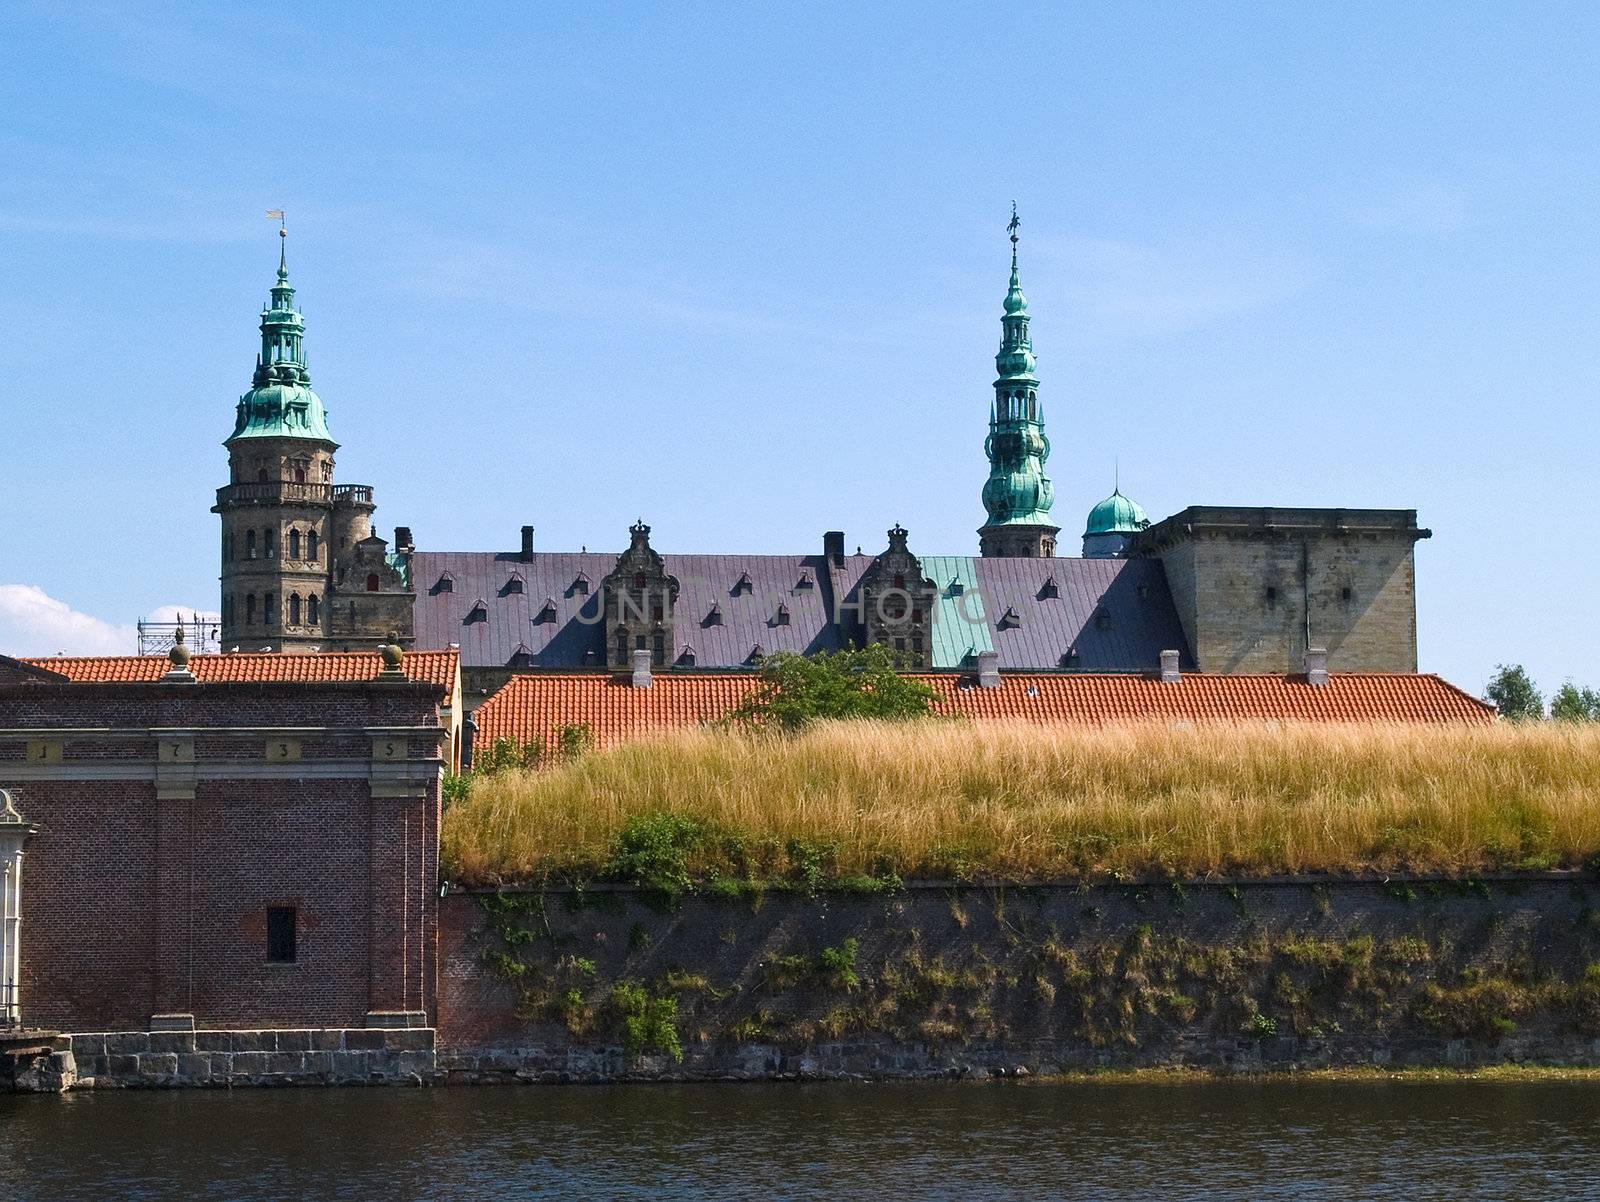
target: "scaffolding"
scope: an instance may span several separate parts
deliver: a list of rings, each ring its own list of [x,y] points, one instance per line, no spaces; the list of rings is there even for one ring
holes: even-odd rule
[[[193,614],[187,619],[180,613],[175,621],[160,622],[141,620],[137,623],[138,641],[138,655],[143,656],[165,655],[175,644],[179,630],[183,632],[185,644],[193,654],[211,654],[221,652],[220,621],[213,615]]]

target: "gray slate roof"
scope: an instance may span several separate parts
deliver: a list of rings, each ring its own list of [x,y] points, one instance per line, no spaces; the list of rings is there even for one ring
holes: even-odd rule
[[[1187,667],[1191,660],[1158,560],[1072,559],[996,559],[926,556],[923,567],[940,589],[934,610],[934,668],[959,668],[971,653],[994,649],[1005,669],[1155,671],[1161,649],[1178,648]],[[462,667],[574,668],[604,663],[599,584],[617,563],[615,553],[535,552],[527,561],[516,553],[417,552],[411,558],[411,580],[416,592],[414,630],[418,649],[460,646]],[[860,580],[875,558],[869,555],[846,556],[832,574],[823,555],[664,555],[666,569],[681,582],[675,615],[674,663],[691,647],[698,667],[749,667],[753,650],[808,652],[839,649],[857,635],[853,609]],[[1062,659],[1071,647],[1078,655],[1070,664]],[[838,596],[845,621],[835,621]]]

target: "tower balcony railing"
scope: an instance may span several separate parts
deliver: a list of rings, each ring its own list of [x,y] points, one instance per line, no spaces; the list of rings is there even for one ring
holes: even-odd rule
[[[373,489],[370,485],[287,482],[283,481],[233,483],[217,490],[217,506],[243,504],[373,504]]]

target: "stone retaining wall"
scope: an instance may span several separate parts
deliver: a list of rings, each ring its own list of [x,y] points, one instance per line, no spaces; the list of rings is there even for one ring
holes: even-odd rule
[[[422,1085],[436,1078],[433,1028],[386,1030],[360,1028],[226,1031],[73,1033],[57,1038],[54,1051],[28,1075],[18,1074],[18,1091],[57,1092],[67,1089],[116,1088],[181,1088],[289,1085]]]

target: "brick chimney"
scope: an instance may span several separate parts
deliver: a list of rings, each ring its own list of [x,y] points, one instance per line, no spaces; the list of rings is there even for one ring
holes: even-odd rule
[[[632,688],[647,689],[652,687],[652,668],[651,664],[652,654],[649,649],[635,649],[632,654],[632,667],[631,684]]]
[[[534,526],[524,524],[521,528],[521,545],[520,556],[523,562],[530,562],[533,555],[534,533]]]
[[[844,553],[844,531],[826,531],[824,535],[824,556],[832,567],[838,568],[843,566]]]
[[[395,526],[394,531],[394,548],[397,553],[408,554],[414,552],[414,543],[411,528],[407,526]]]
[[[978,674],[977,679],[978,686],[982,688],[998,688],[1001,684],[998,660],[998,652],[990,650],[978,652],[977,657]]]
[[[1171,684],[1180,683],[1182,678],[1179,665],[1180,655],[1179,651],[1175,649],[1165,649],[1160,652],[1160,665],[1159,678],[1162,683]]]
[[[1313,686],[1321,687],[1329,684],[1328,653],[1325,648],[1308,648],[1305,658],[1305,668],[1307,683]]]

